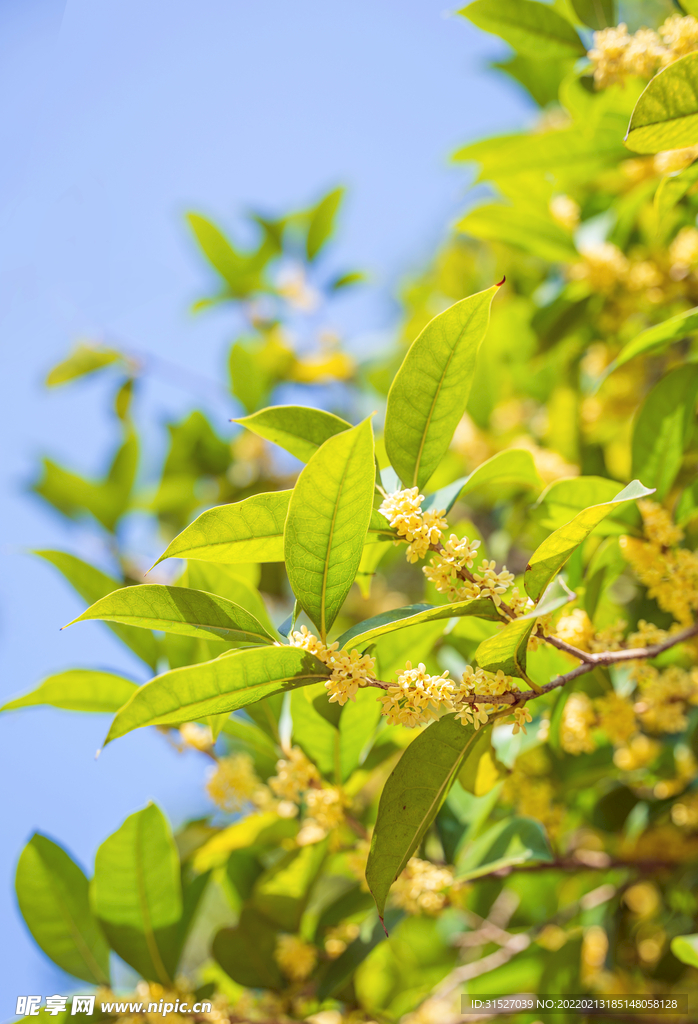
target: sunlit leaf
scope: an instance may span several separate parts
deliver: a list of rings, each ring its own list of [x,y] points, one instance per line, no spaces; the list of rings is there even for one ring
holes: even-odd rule
[[[476,238],[508,244],[547,261],[560,262],[572,262],[578,260],[579,256],[570,235],[550,217],[545,217],[532,211],[498,203],[492,203],[472,210],[456,224],[457,230]],[[526,0],[514,0],[518,3]]]
[[[209,562],[190,559],[187,563],[187,567],[179,582],[181,585],[220,596],[240,606],[253,615],[271,635],[276,636],[276,631],[261,595],[254,585],[249,575],[250,565],[238,564],[233,566],[222,563]]]
[[[258,644],[271,644],[275,639],[251,613],[223,597],[184,587],[174,587],[156,584],[146,584],[120,589],[101,599],[67,625],[96,619],[195,637],[203,636],[207,638]]]
[[[417,848],[447,795],[448,791],[477,737],[472,725],[463,725],[452,715],[446,715],[423,731],[407,748],[385,784],[381,798],[366,873],[368,885],[381,915],[391,886]]]
[[[251,848],[258,849],[276,846],[284,840],[294,836],[298,828],[297,822],[293,819],[280,818],[275,812],[269,811],[260,813],[253,813],[217,833],[197,850],[193,858],[193,867],[196,872],[205,872],[224,865],[232,851]]]
[[[92,906],[114,950],[144,977],[165,984],[170,983],[176,968],[175,956],[178,922],[182,913],[182,902],[178,854],[169,825],[159,808],[152,803],[128,817],[119,829],[105,840],[97,851],[91,891]]]
[[[91,603],[123,587],[122,583],[110,577],[97,568],[66,552],[38,549],[35,553],[56,567],[84,600]],[[115,623],[108,627],[135,653],[152,668],[156,668],[158,657],[158,644],[154,636],[136,628]]]
[[[450,444],[454,431],[464,412],[473,378],[478,350],[487,330],[491,303],[499,286],[495,286],[459,301],[430,321],[412,345],[395,377],[388,396],[385,430],[386,449],[392,465],[405,486],[423,486],[430,478]]]
[[[542,488],[542,482],[538,474],[530,451],[523,449],[508,449],[497,453],[479,466],[467,476],[459,479],[428,496],[422,504],[423,508],[444,508],[448,513],[458,499],[463,497],[478,487],[493,483],[513,483],[534,489]]]
[[[291,492],[287,490],[254,495],[240,502],[216,507],[205,511],[189,526],[173,540],[156,564],[169,557],[188,558],[229,563],[259,561],[283,561],[283,530]]]
[[[498,35],[520,53],[543,60],[579,56],[585,54],[585,48],[571,24],[548,5],[531,0],[477,0],[459,11],[481,29]]]
[[[698,363],[691,363],[676,368],[659,380],[646,398],[637,415],[633,431],[631,446],[632,454],[632,473],[648,485],[656,488],[659,499],[667,494],[681,467],[685,451],[695,423],[696,398],[698,394]]]
[[[506,675],[527,679],[526,668],[526,657],[528,640],[536,623],[534,619],[519,618],[508,623],[502,630],[479,645],[475,657],[479,667],[488,671],[495,672],[501,669]]]
[[[326,666],[301,648],[281,646],[272,646],[231,652],[223,657],[201,664],[179,668],[157,676],[138,690],[130,701],[114,718],[106,743],[142,726],[158,724],[178,724],[232,711],[290,689],[327,679],[330,673]]]
[[[316,451],[329,437],[348,429],[352,426],[339,417],[319,409],[301,406],[280,405],[261,410],[249,416],[240,418],[235,421],[262,437],[280,446],[306,463]]]
[[[675,936],[671,941],[671,951],[678,960],[692,967],[698,967],[698,934]]]
[[[74,711],[114,713],[128,701],[138,687],[136,683],[115,674],[87,669],[73,669],[48,677],[34,690],[1,706],[0,712],[32,706],[50,706]]]
[[[344,188],[338,188],[328,193],[317,205],[311,213],[306,242],[306,250],[307,256],[310,261],[314,260],[331,236],[333,232],[336,215],[344,194]]]
[[[529,560],[524,576],[524,585],[530,597],[537,601],[550,581],[566,562],[576,548],[583,543],[595,527],[611,512],[624,503],[636,500],[653,493],[653,489],[646,487],[637,480],[633,480],[630,484],[616,495],[613,500],[592,506],[578,513],[570,522],[556,530],[539,546]]]
[[[375,477],[373,438],[370,420],[365,420],[362,424],[329,438],[312,457],[300,475],[291,496],[284,534],[284,552],[288,576],[296,598],[318,628],[323,639],[334,621],[355,579],[372,513]]]
[[[640,153],[655,153],[666,150],[689,147],[698,143],[698,53],[693,52],[670,64],[651,79],[635,106],[625,140],[628,149]]]
[[[50,959],[69,974],[93,984],[104,985],[109,984],[109,949],[101,929],[90,908],[88,878],[63,848],[45,836],[35,833],[23,850],[18,862],[16,876],[16,889],[19,906],[27,926],[37,943]]]
[[[693,163],[687,167],[680,173],[667,174],[660,182],[654,197],[654,205],[658,222],[660,225],[666,216],[686,194],[698,180],[698,163]]]
[[[609,366],[600,379],[599,384],[611,373],[637,356],[660,352],[674,342],[682,340],[692,333],[698,330],[698,308],[693,308],[668,319],[643,331],[633,339],[625,345],[617,357]]]
[[[48,387],[59,385],[94,372],[118,361],[122,358],[120,353],[113,349],[80,343],[75,348],[68,358],[55,366],[47,375],[45,382]]]

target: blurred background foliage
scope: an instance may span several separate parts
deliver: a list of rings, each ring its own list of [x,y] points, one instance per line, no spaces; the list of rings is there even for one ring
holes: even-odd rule
[[[279,401],[316,406],[354,422],[376,408],[380,424],[389,385],[407,347],[436,313],[505,277],[480,356],[466,414],[430,486],[437,491],[508,448],[530,451],[541,486],[496,481],[475,490],[453,510],[454,531],[482,541],[481,552],[521,574],[532,549],[583,506],[608,499],[635,475],[653,487],[684,533],[679,545],[692,551],[698,543],[695,339],[698,292],[698,147],[638,157],[622,145],[631,112],[649,76],[630,62],[610,75],[591,33],[623,21],[630,33],[692,13],[662,0],[620,4],[558,0],[550,7],[568,27],[547,53],[491,18],[489,0],[478,0],[465,15],[512,44],[511,56],[495,66],[541,108],[530,131],[465,144],[452,159],[474,173],[472,197],[420,274],[403,285],[401,318],[390,349],[359,354],[323,326],[338,292],[367,285],[360,269],[329,276],[324,263],[344,194],[336,188],[307,209],[250,220],[257,241],[243,249],[222,226],[195,212],[187,217],[212,284],[193,309],[201,317],[214,305],[230,306],[247,326],[230,342],[226,388],[237,421]],[[296,846],[297,820],[251,803],[250,786],[276,778],[291,741],[331,780],[335,766],[322,763],[323,732],[340,729],[340,718],[302,692],[289,711],[279,703],[228,718],[212,749],[199,734],[164,730],[163,741],[196,747],[218,763],[208,790],[217,810],[177,831],[171,883],[192,911],[170,950],[167,973],[187,975],[178,990],[218,998],[218,1019],[262,1021],[307,1020],[320,1024],[370,1020],[428,1024],[460,1019],[457,999],[466,983],[468,994],[517,992],[696,993],[698,956],[674,955],[671,939],[696,930],[698,867],[698,708],[681,700],[679,726],[623,730],[592,709],[609,688],[609,672],[600,669],[541,707],[526,736],[502,729],[476,780],[460,779],[394,894],[387,941],[362,882],[362,865],[382,783],[412,734],[393,726],[377,730],[366,705],[356,760],[343,784],[355,819],[326,827],[319,842]],[[156,475],[145,469],[138,382],[154,368],[148,356],[84,340],[45,379],[48,387],[69,387],[81,377],[108,376],[112,382],[115,446],[102,479],[87,479],[45,458],[33,491],[62,517],[98,526],[109,575],[76,552],[39,551],[87,602],[142,580],[148,567],[124,525],[134,511],[146,516],[154,547],[162,548],[203,509],[292,485],[301,463],[235,421],[219,436],[203,406],[168,427],[167,450]],[[565,629],[577,644],[622,622],[633,632],[643,620],[668,629],[673,617],[634,576],[619,546],[619,535],[642,536],[636,511],[612,516],[570,560],[566,583],[579,594]],[[293,611],[292,596],[280,563],[230,567],[191,562],[185,569],[159,565],[147,578],[227,595],[279,626]],[[337,621],[337,630],[400,605],[444,600],[388,541],[366,549],[360,577]],[[434,671],[459,671],[493,627],[462,618],[446,635],[438,621],[389,635],[378,644],[381,671],[388,675],[408,657]],[[491,840],[480,881],[455,882],[450,866],[466,853],[477,866],[478,838],[511,813],[539,821],[554,852],[543,870],[509,871],[517,857]],[[221,652],[220,643],[111,625],[122,641],[153,671],[206,661]],[[137,992],[158,1001],[170,988],[122,934],[108,933],[112,948],[144,978]],[[667,459],[651,464],[637,426],[645,416],[657,437],[666,429]],[[538,670],[550,677],[571,667],[563,652],[536,651]],[[691,670],[694,647],[666,652],[658,667]],[[149,831],[173,857],[170,828],[153,807]],[[53,863],[61,856],[35,839],[21,856]],[[500,1018],[523,1022],[554,1019],[539,1012]],[[618,670],[611,689],[625,697],[630,683]],[[107,978],[83,968],[74,974],[97,984]],[[650,333],[674,317],[679,326]],[[377,431],[380,467],[388,465]],[[69,708],[66,696],[43,701]]]

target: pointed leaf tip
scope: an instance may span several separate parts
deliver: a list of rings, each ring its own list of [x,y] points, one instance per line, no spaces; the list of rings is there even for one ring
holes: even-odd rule
[[[387,938],[388,937],[389,939],[389,934],[385,924],[384,919],[383,917],[379,915],[379,920]]]
[[[506,281],[506,275],[504,275],[500,281],[496,283],[495,287],[500,287],[504,285]]]

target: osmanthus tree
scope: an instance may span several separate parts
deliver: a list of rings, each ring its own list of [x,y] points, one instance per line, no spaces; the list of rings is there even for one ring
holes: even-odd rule
[[[216,300],[237,304],[251,328],[231,349],[232,388],[247,412],[232,454],[199,413],[174,429],[161,483],[148,501],[170,540],[148,582],[120,541],[120,522],[132,506],[137,444],[125,383],[116,397],[126,439],[106,480],[94,485],[50,463],[37,490],[65,515],[91,514],[112,536],[125,574],[118,580],[64,552],[43,553],[91,604],[76,621],[103,620],[157,674],[142,686],[116,674],[79,669],[54,676],[4,710],[35,704],[114,714],[105,743],[150,725],[212,762],[207,790],[218,812],[173,832],[156,806],[138,810],[99,848],[91,880],[56,841],[36,834],[21,855],[16,876],[19,905],[36,942],[63,969],[98,988],[97,1014],[140,1019],[138,1009],[116,1009],[110,986],[110,950],[141,975],[134,998],[197,1019],[241,1021],[457,1021],[461,995],[538,993],[668,997],[697,990],[698,766],[698,515],[695,332],[698,328],[698,20],[643,3],[638,25],[629,4],[619,25],[612,1],[477,0],[461,13],[516,51],[502,67],[544,108],[533,131],[468,145],[455,158],[477,163],[492,200],[467,213],[426,274],[407,288],[404,334],[410,346],[356,367],[341,349],[301,359],[287,340],[288,300],[306,309],[322,275],[315,260],[331,230],[336,193],[310,212],[260,224],[260,249],[242,255],[206,220],[191,222],[224,286]],[[343,409],[266,403],[280,382],[314,389],[330,375],[344,380]],[[117,353],[90,348],[53,371],[52,383],[116,362],[132,375],[135,364]],[[304,463],[297,477],[279,473],[269,443]],[[558,1019],[538,1010],[498,1015],[520,1023]],[[210,996],[212,1011],[189,1009]],[[326,293],[352,278],[326,280]]]

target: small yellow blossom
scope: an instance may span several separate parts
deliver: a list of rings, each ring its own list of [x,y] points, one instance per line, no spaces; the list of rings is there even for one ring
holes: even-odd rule
[[[599,725],[605,732],[611,742],[615,744],[623,744],[637,732],[637,721],[633,706],[628,700],[614,692],[609,693],[595,700],[594,704],[599,717]]]
[[[515,736],[521,729],[525,733],[527,732],[526,725],[532,721],[532,717],[527,707],[523,706],[524,707],[515,707],[513,714],[515,719],[515,723],[512,731]]]
[[[185,745],[197,750],[204,752],[209,751],[213,745],[213,736],[210,728],[193,722],[188,722],[179,727],[180,736]]]
[[[454,884],[453,871],[447,867],[439,867],[428,861],[412,857],[394,883],[391,891],[393,902],[411,914],[425,913],[431,915],[437,914],[446,904],[449,892]]]
[[[354,941],[359,935],[360,926],[353,922],[345,922],[335,927],[328,929],[325,935],[324,944],[326,953],[330,959],[335,959],[341,955],[350,943]]]
[[[608,651],[616,651],[622,648],[627,623],[624,620],[620,619],[614,623],[595,633],[590,643],[590,651],[597,653]]]
[[[229,813],[239,812],[247,805],[253,803],[262,798],[265,788],[255,772],[252,759],[248,754],[242,753],[220,759],[209,776],[206,787],[209,796],[218,807]]]
[[[452,533],[450,537],[443,545],[443,551],[438,552],[432,557],[430,565],[423,568],[426,578],[434,584],[438,592],[447,594],[450,600],[468,600],[479,594],[479,587],[474,588],[471,582],[460,577],[459,572],[472,567],[481,541],[469,541],[467,537],[460,540]]]
[[[419,493],[419,488],[415,487],[394,492],[386,496],[379,509],[389,522],[392,527],[396,529],[399,537],[408,541],[407,558],[409,562],[415,562],[424,556],[431,546],[440,543],[442,533],[447,527],[445,510],[427,510],[423,513],[421,506],[425,497]]]
[[[573,280],[587,281],[592,290],[605,294],[609,293],[621,282],[625,280],[630,265],[626,256],[615,244],[608,242],[603,242],[582,249],[583,260],[573,265],[570,270],[570,275]]]
[[[596,747],[590,730],[596,724],[596,718],[590,698],[583,691],[569,695],[563,710],[560,734],[560,742],[564,751],[576,755],[592,752]]]
[[[578,203],[568,195],[563,194],[552,197],[549,204],[549,209],[553,219],[565,229],[572,231],[578,226],[580,217],[580,208]]]
[[[481,595],[490,598],[498,607],[502,602],[502,596],[510,587],[516,577],[504,567],[497,573],[495,561],[483,560],[474,575],[480,590]]]
[[[581,650],[589,651],[594,635],[594,628],[587,614],[583,609],[577,608],[559,619],[553,634],[565,642]]]
[[[367,655],[361,655],[357,650],[345,651],[337,651],[338,643],[327,646],[309,631],[305,625],[300,630],[291,633],[290,644],[307,650],[333,670],[330,679],[324,684],[331,702],[336,702],[343,706],[349,699],[355,701],[358,688],[366,686],[375,675],[376,666],[375,659]]]
[[[284,975],[291,981],[304,981],[313,971],[317,962],[317,952],[316,948],[299,937],[292,935],[278,935],[274,957]]]
[[[278,761],[276,767],[278,775],[269,778],[269,785],[275,795],[281,799],[298,803],[310,787],[319,783],[319,776],[316,768],[299,747],[293,747],[287,753],[285,758]]]
[[[614,764],[623,771],[634,771],[646,767],[652,763],[658,754],[661,748],[659,744],[644,734],[640,733],[631,738],[626,746],[618,748],[614,754]]]
[[[665,63],[670,63],[689,53],[698,49],[698,20],[691,15],[683,16],[674,13],[665,21],[659,29],[659,34],[669,51],[668,59],[665,57]]]
[[[314,820],[319,827],[327,833],[342,823],[344,819],[344,811],[345,801],[341,792],[335,786],[319,789],[310,789],[307,793],[305,798],[308,817]]]

